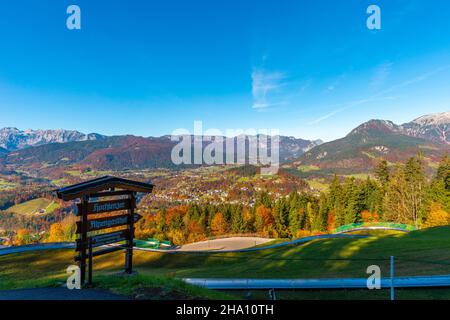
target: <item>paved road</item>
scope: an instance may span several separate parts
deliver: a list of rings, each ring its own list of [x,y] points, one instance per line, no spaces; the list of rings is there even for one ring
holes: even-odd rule
[[[0,300],[128,300],[128,298],[124,296],[116,295],[107,291],[92,289],[74,290],[70,290],[60,287],[62,288],[49,288],[27,289],[0,291]]]
[[[230,251],[246,249],[252,247],[264,244],[272,241],[275,239],[256,237],[229,237],[231,238],[226,238],[210,240],[203,241],[189,244],[183,245],[173,251],[181,251],[185,252],[194,251]]]
[[[190,278],[186,278],[182,280],[190,284],[204,287],[209,289],[226,290],[265,289],[344,289],[367,288],[367,278],[361,278],[327,279],[212,279]],[[419,287],[433,287],[450,286],[450,275],[444,276],[427,276],[405,277],[394,277],[394,287],[398,288]],[[381,288],[390,288],[392,281],[388,278],[381,279]]]
[[[223,253],[230,252],[247,252],[264,250],[286,246],[290,246],[308,242],[313,240],[322,239],[347,238],[364,238],[368,236],[364,235],[331,234],[333,235],[326,235],[312,236],[298,239],[291,241],[266,246],[262,246],[254,248],[255,245],[260,245],[272,241],[273,239],[260,238],[254,237],[239,237],[219,239],[194,243],[171,249],[161,249],[135,248],[136,250],[156,252],[175,253],[203,252],[210,253],[219,252]],[[71,249],[75,247],[74,243],[64,242],[66,243],[49,243],[30,245],[12,247],[0,248],[0,256],[9,254],[33,251],[56,249]]]
[[[363,235],[331,234],[333,235],[322,235],[306,237],[290,241],[264,246],[257,247],[253,247],[254,245],[249,244],[250,247],[239,249],[240,248],[233,249],[229,249],[226,247],[212,249],[208,249],[204,247],[200,250],[189,250],[189,248],[184,246],[172,249],[159,249],[139,248],[135,248],[135,249],[143,251],[159,252],[172,253],[190,253],[188,252],[196,253],[201,252],[210,253],[214,253],[221,252],[219,253],[238,252],[245,252],[258,251],[286,246],[291,246],[312,241],[314,240],[323,239],[348,238],[365,238],[369,236]],[[230,243],[234,241],[239,242],[239,238],[227,238]],[[265,243],[270,241],[270,240],[263,242]],[[224,238],[219,240],[225,240]],[[236,244],[235,247],[239,247]]]
[[[67,243],[52,243],[40,244],[30,245],[11,247],[0,248],[0,256],[9,254],[25,252],[32,251],[46,250],[55,249],[60,249],[75,248],[75,244],[73,243],[69,243],[65,242]]]

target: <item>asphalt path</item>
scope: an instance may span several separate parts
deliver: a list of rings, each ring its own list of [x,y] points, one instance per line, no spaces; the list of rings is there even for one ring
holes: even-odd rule
[[[128,297],[114,294],[107,291],[95,289],[71,290],[62,287],[60,288],[43,288],[29,289],[7,290],[0,290],[0,300],[128,300]]]
[[[309,242],[315,240],[325,239],[360,238],[365,238],[369,236],[365,235],[358,235],[336,234],[332,234],[330,235],[320,235],[301,238],[290,241],[275,244],[271,245],[261,246],[255,247],[251,245],[251,246],[247,248],[237,249],[227,249],[226,247],[220,248],[211,249],[203,248],[200,250],[189,250],[189,248],[185,248],[181,247],[170,249],[161,249],[139,248],[135,248],[136,250],[145,251],[155,252],[176,253],[196,253],[200,252],[209,253],[216,253],[247,252],[258,251],[282,247],[287,246],[292,246],[300,244]],[[239,242],[241,238],[229,238],[230,242],[235,241]],[[267,241],[265,242],[270,242],[270,239]],[[212,242],[216,240],[211,240]]]

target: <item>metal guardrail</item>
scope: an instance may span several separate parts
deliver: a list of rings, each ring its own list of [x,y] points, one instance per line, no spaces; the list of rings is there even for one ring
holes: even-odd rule
[[[405,231],[407,232],[417,230],[414,226],[405,224],[388,222],[360,222],[358,223],[354,223],[341,226],[335,229],[334,229],[332,233],[341,233],[346,232],[355,231],[355,229],[363,228],[368,229],[366,228],[381,227],[385,229],[383,230],[389,230],[387,229]]]
[[[352,229],[345,230],[333,233],[336,234],[343,234],[358,231],[378,230],[382,230],[395,231],[409,233],[410,231],[405,229],[397,228],[386,227],[378,226],[369,226],[365,227],[360,227]]]
[[[360,289],[362,288],[367,289],[367,278],[352,278],[330,279],[217,279],[195,278],[184,278],[182,280],[189,284],[200,286],[210,289],[221,290],[252,290],[287,289]],[[432,287],[439,287],[450,286],[450,275],[442,276],[425,276],[403,277],[394,277],[393,286],[397,288]],[[381,289],[387,289],[391,288],[391,278],[381,278]]]

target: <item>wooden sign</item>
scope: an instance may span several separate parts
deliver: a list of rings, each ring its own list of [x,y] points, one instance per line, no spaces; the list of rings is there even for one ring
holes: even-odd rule
[[[91,260],[91,258],[99,256],[106,254],[112,253],[118,251],[123,250],[125,249],[121,246],[114,246],[112,247],[111,247],[100,250],[93,252],[89,256],[88,258]],[[81,253],[80,255],[75,256],[74,260],[77,262],[79,262],[83,260]]]
[[[131,203],[130,199],[120,199],[118,200],[114,200],[99,202],[91,202],[87,203],[86,210],[87,210],[86,214],[94,214],[111,212],[123,210],[127,210],[131,209]],[[80,216],[82,211],[81,204],[78,204],[78,206],[77,215]]]
[[[79,218],[76,232],[79,237],[76,246],[76,250],[77,254],[75,260],[79,263],[81,275],[81,282],[84,287],[87,267],[89,269],[88,278],[88,283],[92,284],[93,257],[126,249],[125,260],[125,273],[132,274],[133,258],[134,234],[134,223],[140,220],[143,217],[135,213],[137,192],[151,193],[153,189],[152,184],[115,177],[106,176],[66,187],[56,190],[58,198],[68,201],[76,199],[80,199],[80,204],[77,205],[77,210],[76,214]],[[88,232],[107,229],[116,227],[124,227],[122,230],[91,236]],[[95,218],[96,214],[112,212],[121,212],[123,213],[108,217]],[[125,241],[124,245],[116,245],[105,248],[98,249],[94,251],[93,248],[97,248],[111,244]],[[118,199],[92,202],[93,200],[111,198],[113,197],[121,197]]]
[[[86,230],[84,230],[82,222],[77,222],[77,228],[76,233],[79,234],[83,232],[88,232],[101,230],[128,225],[129,223],[129,216],[128,214],[122,215],[100,218],[87,220],[86,224]],[[133,224],[140,220],[142,216],[138,214],[133,214]]]
[[[119,230],[121,231],[117,231],[109,233],[102,234],[91,237],[88,238],[88,243],[91,242],[92,248],[100,247],[101,246],[110,244],[123,241],[128,239],[129,234],[128,230]],[[82,250],[83,248],[87,248],[88,245],[83,243],[79,240],[77,240],[76,247],[76,251],[78,252]]]

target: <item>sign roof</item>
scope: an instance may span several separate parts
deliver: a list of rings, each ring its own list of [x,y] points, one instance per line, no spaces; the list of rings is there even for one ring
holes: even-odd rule
[[[83,197],[84,195],[88,195],[112,189],[122,189],[125,191],[141,192],[146,193],[151,193],[153,189],[153,184],[134,181],[116,177],[110,176],[103,176],[105,177],[98,178],[62,188],[56,191],[57,196],[61,199],[66,201],[75,199]]]

